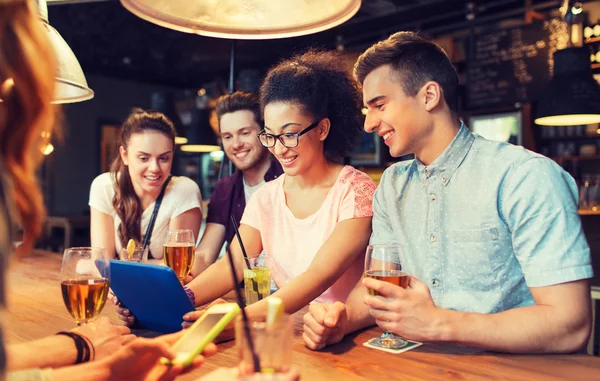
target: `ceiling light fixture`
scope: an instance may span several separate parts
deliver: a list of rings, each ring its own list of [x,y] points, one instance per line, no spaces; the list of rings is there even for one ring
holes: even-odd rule
[[[600,86],[593,77],[589,59],[589,52],[587,48],[579,47],[573,47],[554,52],[554,75],[538,104],[536,124],[544,126],[557,126],[582,125],[600,123]]]
[[[266,39],[290,37],[310,34],[325,30],[341,24],[351,18],[360,8],[361,0],[221,0],[197,0],[175,1],[153,0],[120,0],[124,7],[141,18],[164,27],[184,32],[216,37],[238,39]]]
[[[46,0],[37,0],[37,4],[40,18],[44,29],[56,55],[58,64],[58,72],[56,78],[56,91],[53,103],[73,103],[91,99],[95,93],[89,88],[83,71],[76,57],[70,47],[58,32],[48,23],[48,13]]]
[[[582,125],[600,123],[600,86],[593,76],[589,56],[589,48],[581,46],[580,32],[572,33],[576,30],[579,31],[581,24],[581,4],[577,3],[567,12],[563,14],[568,26],[570,47],[561,50],[557,50],[554,54],[554,69],[553,76],[538,102],[535,123],[542,126],[559,126]],[[569,10],[569,1],[565,0],[561,9],[565,11]]]
[[[175,129],[176,135],[174,140],[176,145],[184,144],[188,142],[183,124],[180,117],[175,108],[174,98],[170,92],[162,91],[157,91],[152,93],[151,98],[151,109],[163,113],[172,123]]]
[[[216,136],[210,126],[209,121],[210,114],[208,109],[200,109],[196,108],[191,111],[191,122],[187,132],[188,142],[180,147],[181,151],[188,152],[205,153],[222,150],[218,144]]]

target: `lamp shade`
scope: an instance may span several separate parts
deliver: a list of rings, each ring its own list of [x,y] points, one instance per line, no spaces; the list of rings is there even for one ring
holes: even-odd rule
[[[589,59],[589,49],[582,47],[572,47],[554,52],[554,75],[539,101],[537,109],[535,123],[544,126],[560,126],[592,124],[600,122],[600,86],[593,77]]]
[[[56,79],[56,94],[53,103],[75,103],[93,98],[94,92],[89,88],[82,69],[76,57],[70,47],[58,32],[48,23],[47,8],[46,0],[37,0],[39,14],[48,38],[56,55],[58,64],[58,71]]]
[[[172,94],[168,92],[161,91],[159,92],[153,92],[151,96],[151,108],[162,113],[170,119],[174,126],[176,131],[175,144],[184,144],[188,142],[181,119],[175,109],[175,106]]]
[[[181,150],[187,152],[211,152],[221,150],[220,146],[218,145],[216,136],[210,126],[209,121],[210,113],[208,109],[192,109],[191,122],[187,132],[188,142],[181,146]]]
[[[334,27],[350,19],[360,8],[361,0],[194,0],[176,1],[154,0],[120,0],[124,7],[141,18],[164,27],[184,32],[214,37],[241,39],[265,39],[291,37],[314,33]]]

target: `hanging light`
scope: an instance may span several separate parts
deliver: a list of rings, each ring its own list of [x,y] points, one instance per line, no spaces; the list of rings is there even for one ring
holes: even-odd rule
[[[267,39],[297,36],[319,32],[341,24],[351,18],[360,8],[361,0],[218,0],[197,0],[175,1],[153,0],[120,0],[124,7],[141,18],[164,27],[184,32],[214,37],[241,39]]]
[[[196,108],[192,110],[191,123],[188,129],[188,143],[181,146],[181,150],[187,152],[198,152],[203,153],[217,151],[221,150],[220,146],[218,145],[216,136],[213,132],[209,122],[209,109],[198,109]]]
[[[164,114],[170,119],[174,126],[176,131],[175,144],[184,144],[188,142],[181,119],[175,109],[175,105],[172,94],[167,92],[160,91],[158,92],[153,92],[151,96],[151,108]]]
[[[535,123],[544,126],[557,126],[580,125],[600,123],[600,86],[593,77],[589,59],[589,52],[587,48],[581,47],[573,47],[555,51],[554,56],[554,75],[538,104]]]
[[[56,55],[58,64],[58,71],[56,79],[56,93],[53,102],[58,104],[79,102],[93,98],[94,92],[89,88],[82,69],[78,61],[70,47],[57,31],[48,23],[48,14],[46,0],[37,0],[39,14],[44,29]]]
[[[568,45],[567,49],[557,50],[554,54],[554,69],[553,76],[546,89],[538,102],[535,123],[544,126],[561,126],[595,124],[600,122],[600,86],[593,76],[589,56],[589,50],[582,46],[582,3],[564,0],[560,10],[567,25]]]

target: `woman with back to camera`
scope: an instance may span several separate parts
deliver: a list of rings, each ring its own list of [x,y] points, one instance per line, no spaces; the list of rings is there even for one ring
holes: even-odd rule
[[[175,129],[170,120],[163,114],[155,111],[134,109],[122,125],[119,138],[119,154],[115,159],[109,172],[99,175],[91,185],[89,202],[91,214],[91,246],[107,248],[111,258],[132,239],[136,242],[136,247],[141,247],[145,234],[150,234],[148,259],[163,260],[163,244],[170,229],[191,229],[196,240],[202,220],[200,189],[197,184],[187,177],[170,176],[174,153]],[[164,186],[164,194],[156,215],[155,224],[151,232],[148,228],[149,222],[155,209],[155,204]]]
[[[341,301],[345,299],[362,275],[363,258],[371,231],[372,197],[376,186],[368,176],[352,167],[341,165],[343,158],[350,154],[361,131],[360,101],[356,84],[340,64],[342,60],[338,53],[311,51],[280,63],[269,71],[260,89],[261,106],[264,113],[265,128],[259,135],[260,140],[282,165],[285,174],[266,184],[254,194],[245,209],[239,230],[248,256],[257,256],[263,251],[272,258],[271,273],[279,289],[275,294],[283,300],[286,312],[293,313],[315,300]],[[194,292],[196,305],[203,305],[231,291],[234,286],[230,277],[222,276],[230,271],[228,261],[225,257],[210,267],[187,285]],[[234,239],[230,249],[237,262],[236,269],[241,280],[244,263],[239,243]],[[249,314],[262,315],[266,310],[266,301],[262,300],[247,307]],[[196,311],[185,315],[184,326],[197,319],[203,311]]]
[[[5,281],[9,258],[12,253],[12,225],[19,224],[25,233],[20,252],[27,255],[41,231],[45,217],[43,198],[36,177],[36,170],[43,157],[40,149],[52,131],[56,118],[56,108],[50,104],[55,94],[56,61],[50,44],[42,27],[33,0],[0,0],[0,106],[0,328],[4,328],[4,320],[6,301]],[[159,357],[175,358],[171,346],[180,334],[154,339],[133,339],[127,328],[114,326],[105,318],[69,332],[72,336],[56,335],[25,343],[6,345],[0,339],[0,380],[18,381],[88,380],[93,381],[116,380],[171,380],[183,371],[181,365],[169,368],[158,363]],[[76,364],[79,344],[96,354],[87,361]],[[215,347],[211,345],[206,351],[214,353]],[[195,366],[199,365],[201,359],[196,359]]]

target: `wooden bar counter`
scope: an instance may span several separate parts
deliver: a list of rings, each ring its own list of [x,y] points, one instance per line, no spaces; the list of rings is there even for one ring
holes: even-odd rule
[[[302,312],[295,314],[296,334],[294,341],[294,367],[300,371],[302,380],[401,380],[405,381],[420,380],[548,380],[600,380],[600,358],[583,354],[569,355],[514,355],[491,353],[477,349],[448,344],[425,344],[420,348],[398,355],[389,354],[364,347],[362,343],[382,332],[379,328],[372,328],[347,337],[340,343],[318,352],[311,351],[304,347],[301,335],[302,323]],[[63,303],[58,280],[62,256],[54,253],[39,252],[32,256],[13,261],[8,277],[9,307],[5,337],[10,344],[39,338],[72,328],[74,324]],[[202,367],[177,380],[194,380],[218,367],[234,367],[238,363],[234,341],[218,345],[219,351],[215,356],[208,358]],[[107,305],[102,314],[117,322],[117,318],[112,305]]]

